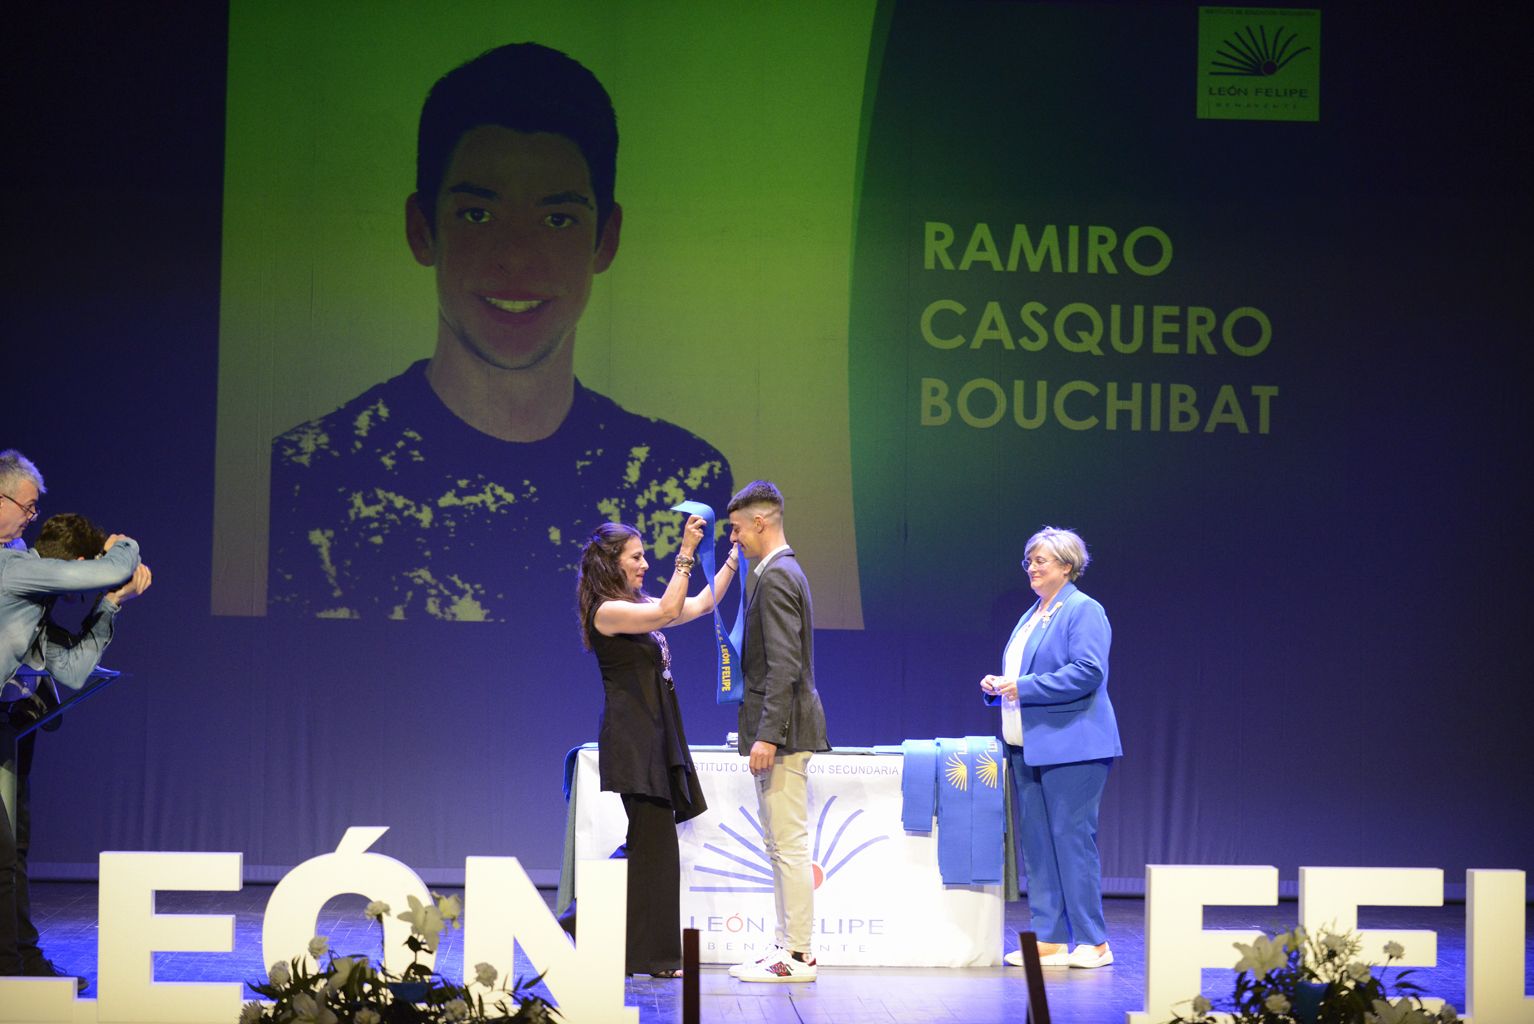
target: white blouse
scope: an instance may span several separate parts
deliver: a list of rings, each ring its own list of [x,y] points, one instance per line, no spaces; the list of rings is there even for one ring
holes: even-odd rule
[[[1027,619],[1011,640],[1004,653],[1003,674],[1006,679],[1015,681],[1021,673],[1022,659],[1029,638],[1043,618],[1036,614]],[[1024,741],[1019,702],[1014,698],[1003,697],[1001,701],[1002,729],[1004,742],[1020,748]]]

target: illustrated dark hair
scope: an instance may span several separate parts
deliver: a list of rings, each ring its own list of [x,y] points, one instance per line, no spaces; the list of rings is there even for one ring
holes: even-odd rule
[[[643,592],[629,587],[620,563],[623,550],[631,538],[638,538],[642,535],[633,527],[620,523],[603,523],[592,532],[582,552],[577,585],[578,608],[582,645],[590,651],[591,645],[588,628],[596,607],[606,600],[644,600]]]
[[[62,559],[95,558],[103,553],[108,535],[85,516],[73,513],[58,513],[45,520],[40,527],[35,549],[42,557]]]
[[[598,238],[613,207],[619,132],[609,93],[589,70],[563,52],[535,43],[513,43],[494,48],[448,72],[433,85],[422,107],[418,131],[416,186],[417,201],[435,235],[435,203],[454,150],[463,135],[477,126],[495,125],[526,133],[545,132],[567,137],[579,148],[586,162],[595,194]]]

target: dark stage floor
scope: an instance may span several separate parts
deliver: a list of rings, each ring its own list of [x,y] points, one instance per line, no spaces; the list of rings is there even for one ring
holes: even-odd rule
[[[704,969],[701,982],[703,1021],[758,1022],[902,1022],[982,1024],[1023,1021],[1026,996],[1020,970],[1011,968],[933,969],[823,968],[814,985],[754,985],[736,982],[720,967]],[[1119,898],[1105,901],[1115,965],[1097,970],[1048,969],[1045,973],[1053,1019],[1061,1024],[1110,1024],[1123,1021],[1125,1012],[1144,1009],[1144,903],[1141,899]],[[265,976],[260,953],[261,920],[271,887],[252,884],[237,893],[163,893],[159,912],[236,914],[235,950],[225,954],[158,954],[155,960],[157,981],[233,981]],[[95,997],[97,893],[94,883],[43,883],[34,885],[34,908],[46,952],[64,969],[82,973],[92,983],[84,997]],[[1417,978],[1428,992],[1464,1010],[1465,906],[1455,903],[1441,908],[1374,908],[1361,911],[1362,927],[1431,929],[1438,931],[1438,967],[1418,969]],[[363,918],[361,898],[345,897],[332,900],[321,915],[320,931],[330,937],[332,948],[351,952],[380,951],[377,927]],[[645,1024],[680,1022],[681,982],[630,978],[626,997]],[[1296,903],[1287,900],[1272,908],[1210,908],[1205,927],[1289,927],[1296,921]],[[448,977],[461,977],[461,932],[447,932],[439,953],[438,968]],[[1229,992],[1231,971],[1205,971],[1205,992]],[[1011,933],[1026,925],[1026,902],[1008,904],[1007,921]],[[1525,961],[1534,979],[1534,943],[1526,942]]]

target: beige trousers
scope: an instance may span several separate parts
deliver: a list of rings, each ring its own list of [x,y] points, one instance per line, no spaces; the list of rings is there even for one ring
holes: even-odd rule
[[[766,849],[773,868],[777,944],[793,952],[810,952],[813,915],[813,871],[811,863],[808,818],[807,767],[813,754],[806,751],[776,755],[771,771],[756,777],[759,813],[764,831]]]

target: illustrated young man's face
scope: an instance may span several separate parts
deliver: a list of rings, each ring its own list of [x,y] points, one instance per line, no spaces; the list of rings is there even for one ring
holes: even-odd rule
[[[561,134],[525,133],[487,124],[466,132],[453,152],[436,203],[434,234],[414,198],[407,204],[407,236],[417,262],[435,268],[439,308],[439,343],[461,344],[479,359],[500,369],[533,369],[568,348],[588,300],[594,275],[607,270],[617,249],[621,212],[615,205],[599,238],[595,195],[586,161],[575,143]]]

